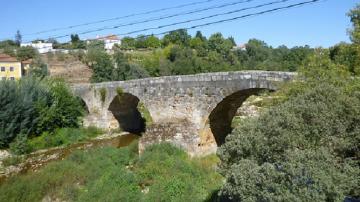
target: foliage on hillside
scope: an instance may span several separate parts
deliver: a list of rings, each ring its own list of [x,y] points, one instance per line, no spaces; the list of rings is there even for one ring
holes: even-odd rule
[[[63,82],[55,80],[42,80],[32,77],[28,77],[15,82],[13,81],[0,81],[0,104],[1,108],[0,113],[0,148],[6,148],[20,133],[24,136],[36,136],[46,131],[51,132],[58,128],[69,127],[79,127],[79,118],[83,113],[80,101],[72,95],[71,91],[68,88]]]
[[[284,46],[276,48],[269,46],[263,41],[252,39],[243,47],[237,47],[233,37],[226,38],[220,33],[216,33],[212,35],[208,39],[199,32],[193,37],[184,30],[180,29],[169,33],[161,39],[154,36],[140,36],[136,38],[126,37],[122,40],[122,45],[115,48],[115,54],[111,57],[105,51],[93,46],[88,46],[87,62],[94,69],[93,81],[96,82],[118,80],[127,80],[148,77],[152,77],[172,75],[183,75],[210,72],[246,70],[266,70],[295,71],[302,63],[313,51],[310,47],[306,46],[302,47],[295,47],[290,49]]]
[[[189,201],[205,201],[213,191],[219,188],[221,184],[221,176],[216,173],[214,167],[217,162],[217,157],[208,157],[197,159],[190,159],[185,152],[175,147],[165,144],[149,147],[140,158],[138,157],[137,150],[137,145],[119,149],[111,148],[96,149],[88,151],[80,151],[73,154],[64,161],[53,163],[38,172],[12,178],[1,185],[0,186],[0,201],[40,201],[45,198],[49,198],[53,200],[58,199],[69,201]]]

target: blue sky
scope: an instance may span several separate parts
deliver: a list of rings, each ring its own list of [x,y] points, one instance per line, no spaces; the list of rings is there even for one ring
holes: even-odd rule
[[[343,41],[350,41],[346,30],[352,26],[346,13],[357,4],[360,0],[327,0],[317,3],[282,11],[201,28],[198,29],[208,36],[213,33],[220,32],[225,36],[233,36],[238,44],[246,43],[251,38],[261,39],[273,46],[285,45],[290,46],[309,45],[313,47],[328,47]],[[3,0],[0,15],[0,39],[13,38],[18,29],[24,34],[61,27],[73,25],[126,15],[156,9],[194,2],[199,0],[183,0],[179,1],[169,0],[134,0],[130,1],[110,0],[95,1],[91,0]],[[175,9],[153,14],[141,16],[82,27],[37,35],[24,36],[24,41],[40,38],[46,39],[50,36],[55,36],[83,31],[106,26],[110,26],[167,15],[181,12],[190,11],[215,5],[239,1],[241,0],[214,0],[212,2],[179,9]],[[93,38],[98,35],[115,34],[182,21],[225,12],[274,1],[277,0],[253,0],[252,2],[190,15],[177,17],[160,21],[88,34],[79,36],[83,39]],[[169,27],[153,31],[145,32],[143,34],[157,33],[198,24],[230,18],[294,3],[302,2],[307,0],[288,0],[288,2],[260,9],[252,10],[192,23]],[[67,41],[68,37],[58,40]],[[189,31],[192,35],[196,30]]]

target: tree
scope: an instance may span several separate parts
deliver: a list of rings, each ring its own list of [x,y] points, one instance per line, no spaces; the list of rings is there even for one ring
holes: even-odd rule
[[[96,40],[92,40],[94,41],[90,41],[87,45],[87,50],[95,50],[93,49],[99,50],[103,50],[105,46],[105,45],[104,41]]]
[[[145,46],[148,48],[157,48],[161,47],[161,42],[159,38],[153,35],[152,36],[148,36],[145,41]]]
[[[198,38],[202,40],[202,41],[206,41],[207,40],[205,36],[204,37],[201,31],[197,31],[195,35],[195,38]]]
[[[79,118],[82,114],[81,105],[79,101],[73,96],[70,90],[65,84],[59,81],[55,81],[30,77],[28,77],[16,82],[10,81],[0,81],[0,104],[2,107],[0,110],[0,148],[7,148],[8,146],[19,134],[29,136],[35,136],[40,134],[45,131],[53,131],[59,127],[78,127],[79,122]]]
[[[34,58],[38,57],[38,53],[37,50],[32,47],[28,46],[24,47],[21,47],[17,49],[16,54],[18,60],[23,61],[30,59],[34,59]]]
[[[142,67],[138,65],[129,63],[126,57],[122,52],[118,51],[113,55],[116,65],[116,67],[113,72],[112,80],[127,80],[144,78],[149,77],[149,73]]]
[[[124,37],[121,41],[121,49],[125,49],[126,50],[131,49],[135,49],[136,45],[136,40],[134,38],[130,37]]]
[[[93,49],[88,51],[87,56],[87,62],[92,69],[93,73],[91,78],[92,82],[100,82],[111,81],[112,79],[112,75],[114,67],[113,63],[109,54],[108,54],[103,50],[102,50]]]
[[[19,30],[18,29],[15,35],[15,42],[17,46],[21,46],[20,45],[22,41],[22,36]]]
[[[86,47],[86,45],[84,41],[80,40],[80,39],[78,35],[79,34],[71,34],[71,44],[73,49],[85,49]]]
[[[168,34],[166,34],[163,38],[163,42],[164,46],[168,46],[170,44],[175,44],[183,46],[189,46],[189,44],[191,37],[188,33],[186,29],[180,29],[178,30],[172,31]]]
[[[355,8],[349,11],[348,15],[350,18],[351,23],[352,21],[353,27],[353,28],[349,30],[350,37],[353,43],[360,45],[360,4],[357,4]]]
[[[224,57],[227,55],[232,48],[233,47],[233,43],[231,40],[227,39],[225,39],[221,33],[216,33],[212,35],[211,35],[208,41],[209,47],[209,49],[215,51],[219,53]]]

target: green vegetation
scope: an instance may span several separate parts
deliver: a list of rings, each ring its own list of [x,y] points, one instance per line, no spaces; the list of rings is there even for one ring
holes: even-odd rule
[[[11,81],[0,81],[0,106],[2,106],[0,113],[0,148],[7,148],[14,139],[16,140],[14,147],[22,146],[25,138],[28,137],[34,137],[39,135],[46,131],[50,133],[59,128],[72,127],[78,127],[80,122],[79,118],[82,116],[83,112],[80,101],[74,97],[66,85],[61,81],[45,79],[41,80],[36,78],[29,77],[15,82]],[[16,138],[18,136],[22,137]]]
[[[101,130],[93,127],[88,127],[90,128],[64,128],[58,129],[51,133],[47,132],[45,132],[39,136],[28,140],[27,144],[28,144],[31,151],[34,151],[53,147],[62,146],[66,146],[80,142],[86,141],[98,136],[104,133],[105,132]]]
[[[153,122],[151,115],[149,111],[143,103],[139,102],[137,108],[140,113],[141,113],[141,117],[143,117],[145,119],[146,123],[147,126],[151,125]]]
[[[106,99],[107,91],[105,88],[101,88],[99,91],[100,95],[100,100],[101,98],[102,103],[104,103]]]
[[[198,159],[190,159],[185,152],[167,144],[156,145],[149,148],[138,158],[137,145],[135,144],[128,147],[119,149],[111,148],[105,148],[86,151],[79,151],[66,158],[64,161],[52,163],[43,169],[37,172],[11,178],[0,186],[0,201],[40,201],[46,197],[53,199],[59,199],[69,201],[191,201],[203,201],[209,198],[212,192],[218,189],[221,185],[221,176],[215,172],[215,166],[218,161],[216,157],[212,156]]]
[[[161,39],[154,36],[140,36],[136,38],[126,37],[122,40],[122,45],[115,48],[112,57],[103,50],[94,45],[88,46],[87,63],[94,71],[92,82],[98,82],[118,80],[126,80],[160,76],[194,74],[207,72],[232,71],[249,69],[254,70],[267,70],[296,71],[298,67],[302,64],[306,57],[312,54],[314,50],[307,46],[303,47],[297,47],[290,49],[284,46],[276,48],[269,46],[263,41],[252,39],[242,48],[236,47],[236,43],[232,37],[226,38],[220,33],[216,33],[212,35],[208,39],[199,32],[193,37],[184,30],[180,29],[172,32],[166,35]],[[136,50],[130,52],[127,50]]]
[[[122,96],[124,92],[122,88],[121,87],[117,87],[116,90],[118,96],[121,97]]]

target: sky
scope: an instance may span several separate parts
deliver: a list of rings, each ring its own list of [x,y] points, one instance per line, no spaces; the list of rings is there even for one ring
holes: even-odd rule
[[[34,33],[55,28],[64,27],[118,17],[151,10],[171,7],[205,0],[183,0],[179,1],[171,0],[105,0],[99,1],[87,0],[1,0],[2,8],[0,14],[0,40],[7,39],[13,39],[17,29],[23,34],[23,43],[36,39],[43,39],[105,27],[134,22],[216,6],[233,2],[243,2],[238,4],[188,15],[182,15],[172,18],[141,24],[80,35],[80,39],[89,39],[110,34],[121,34],[141,29],[155,27],[202,17],[256,6],[262,4],[276,1],[279,3],[269,6],[256,9],[247,9],[243,11],[199,21],[181,24],[134,34],[129,36],[135,36],[141,34],[155,34],[163,32],[196,25],[245,15],[301,2],[308,0],[289,0],[281,3],[277,0],[253,0],[246,3],[242,0],[218,0],[176,9],[171,9],[146,15],[142,15],[69,29],[33,35],[27,35]],[[256,38],[264,41],[268,44],[275,47],[285,45],[289,47],[307,45],[314,47],[329,47],[343,41],[349,42],[349,37],[346,30],[352,26],[346,13],[355,6],[360,0],[323,0],[319,2],[303,6],[229,22],[199,28],[195,30],[189,30],[189,34],[193,34],[198,30],[202,31],[204,35],[208,36],[219,31],[226,37],[233,36],[239,45],[246,43],[249,39]],[[69,37],[57,39],[62,42],[68,41]]]

